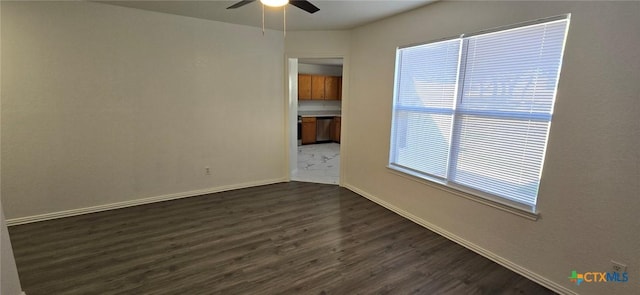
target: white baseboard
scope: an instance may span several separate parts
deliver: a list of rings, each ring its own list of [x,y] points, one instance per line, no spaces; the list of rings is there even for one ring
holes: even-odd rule
[[[410,213],[349,184],[345,184],[344,187],[382,206],[448,239],[458,244],[515,272],[559,294],[568,294],[577,295],[577,293],[557,283],[552,281],[547,278],[529,270],[509,260],[466,240],[452,233]]]
[[[68,210],[37,215],[15,218],[6,220],[8,226],[12,226],[36,222],[61,218],[92,213],[140,205],[171,200],[184,198],[232,190],[284,182],[288,181],[284,178],[273,179],[229,185],[206,189],[177,193],[120,202],[95,206]]]

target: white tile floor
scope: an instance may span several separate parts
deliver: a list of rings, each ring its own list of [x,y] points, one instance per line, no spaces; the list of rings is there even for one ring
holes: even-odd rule
[[[324,143],[320,144],[306,145],[298,146],[298,151],[297,170],[292,173],[292,180],[298,181],[331,184],[338,184],[339,182],[340,154],[339,153],[340,145],[336,143]]]

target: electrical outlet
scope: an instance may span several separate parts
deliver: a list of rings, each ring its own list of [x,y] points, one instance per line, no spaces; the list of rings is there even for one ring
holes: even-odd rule
[[[211,173],[210,168],[209,167],[205,167],[205,173],[206,175],[210,175]]]
[[[627,267],[625,264],[612,260],[611,261],[611,270],[615,272],[626,272]]]

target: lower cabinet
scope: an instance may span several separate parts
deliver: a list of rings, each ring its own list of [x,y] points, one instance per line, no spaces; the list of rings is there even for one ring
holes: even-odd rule
[[[317,131],[317,121],[315,117],[303,117],[301,121],[301,144],[313,144],[317,142],[317,137],[316,139]],[[335,142],[340,143],[341,131],[341,117],[335,117],[331,120],[330,131],[330,137],[331,141]]]
[[[304,144],[311,144],[316,142],[316,118],[312,117],[303,117],[302,120],[302,126],[301,143]]]
[[[341,117],[334,117],[333,120],[332,124],[331,135],[332,141],[339,143],[340,143],[341,131]]]

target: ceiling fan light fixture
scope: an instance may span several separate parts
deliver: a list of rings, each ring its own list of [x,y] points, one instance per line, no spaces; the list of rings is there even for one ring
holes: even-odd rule
[[[281,7],[287,5],[289,2],[289,0],[260,0],[261,3],[267,6],[274,7]]]

